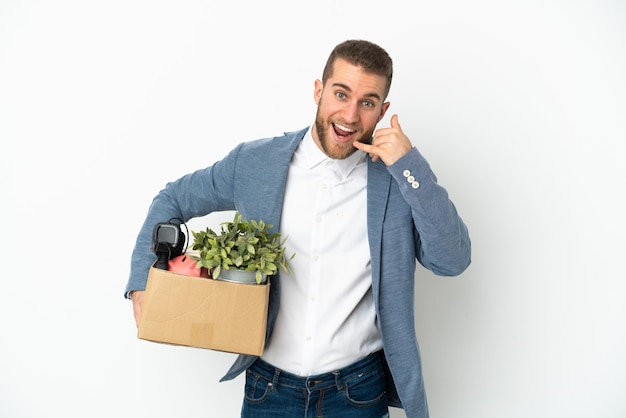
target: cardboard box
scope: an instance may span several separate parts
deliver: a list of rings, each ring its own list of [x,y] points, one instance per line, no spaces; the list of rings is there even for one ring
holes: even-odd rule
[[[242,354],[261,355],[264,348],[270,285],[244,284],[181,275],[152,267],[150,271],[138,329],[138,338],[155,342],[209,349]]]

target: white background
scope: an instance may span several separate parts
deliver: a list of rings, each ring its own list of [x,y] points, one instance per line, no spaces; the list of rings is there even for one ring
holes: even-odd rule
[[[0,286],[0,416],[10,418],[73,417],[238,417],[244,381],[217,383],[235,355],[203,350],[164,346],[137,339],[130,303],[122,298],[135,238],[152,198],[167,182],[218,159],[239,142],[301,128],[314,121],[313,86],[332,47],[347,38],[364,38],[381,44],[395,60],[395,74],[389,115],[398,113],[401,126],[431,164],[469,227],[473,243],[473,265],[458,278],[439,278],[421,269],[417,272],[416,325],[422,351],[432,418],[626,417],[626,297],[624,200],[626,119],[626,4],[620,0],[420,1],[215,2],[207,1],[70,1],[1,0],[0,5],[0,97],[2,262]],[[207,218],[192,227],[215,222]]]

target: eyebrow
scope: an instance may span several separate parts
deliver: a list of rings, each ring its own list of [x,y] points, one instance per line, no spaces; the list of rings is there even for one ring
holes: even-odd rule
[[[353,92],[352,91],[349,86],[346,85],[342,83],[336,82],[331,85],[334,87],[339,87],[349,92]],[[367,98],[374,98],[380,100],[381,100],[380,96],[377,93],[373,92],[372,93],[368,93],[364,96]]]

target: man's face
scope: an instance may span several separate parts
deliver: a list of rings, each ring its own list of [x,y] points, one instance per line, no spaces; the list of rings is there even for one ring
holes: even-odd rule
[[[365,72],[359,67],[353,65],[342,59],[337,59],[334,64],[332,75],[324,85],[319,79],[315,83],[314,98],[318,106],[316,117],[315,128],[312,133],[315,142],[325,154],[334,159],[345,159],[357,150],[353,145],[353,141],[368,142],[372,135],[377,124],[383,117],[390,103],[383,102],[386,83],[385,77]]]

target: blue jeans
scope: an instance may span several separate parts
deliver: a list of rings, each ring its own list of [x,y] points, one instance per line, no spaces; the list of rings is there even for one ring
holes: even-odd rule
[[[388,418],[388,410],[382,353],[378,352],[340,370],[315,376],[301,377],[282,371],[259,359],[246,372],[245,394],[241,414],[242,418]]]

